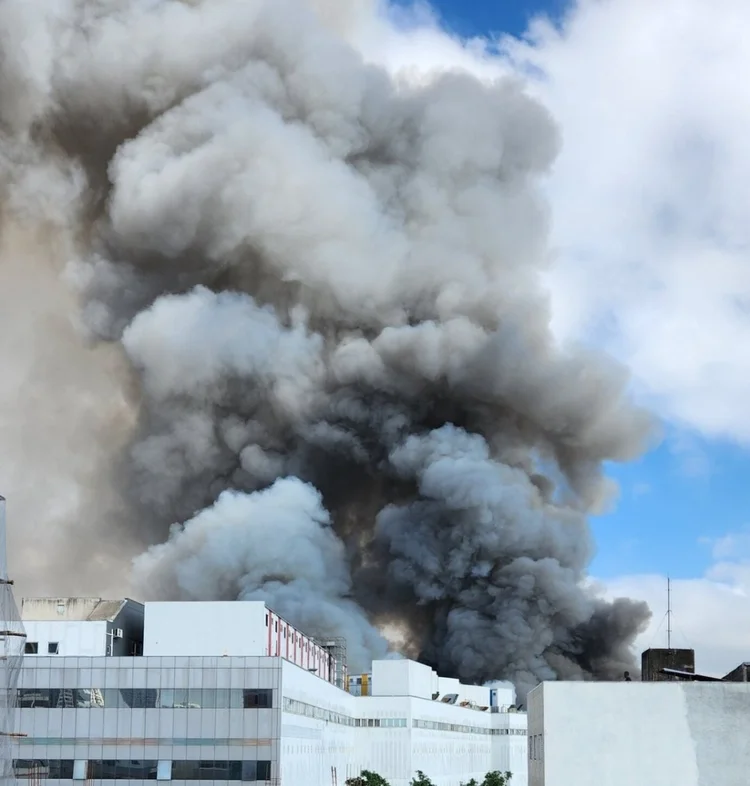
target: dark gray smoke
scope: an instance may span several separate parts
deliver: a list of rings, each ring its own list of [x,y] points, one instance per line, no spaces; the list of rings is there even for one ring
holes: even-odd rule
[[[124,453],[112,450],[109,473],[127,505],[98,523],[150,548],[135,562],[135,586],[147,597],[202,599],[263,598],[297,625],[321,635],[346,635],[354,669],[387,652],[384,625],[399,630],[407,651],[465,680],[512,679],[523,689],[546,677],[613,677],[633,665],[628,646],[649,615],[643,603],[601,601],[583,586],[592,548],[586,517],[610,496],[602,462],[628,460],[643,450],[650,419],[627,401],[627,375],[601,356],[554,346],[540,276],[548,263],[546,208],[538,187],[556,154],[558,139],[550,116],[513,80],[482,82],[464,73],[444,73],[417,83],[366,64],[342,36],[351,15],[375,14],[366,4],[288,0],[70,0],[37,4],[7,0],[0,5],[4,41],[2,122],[6,212],[27,227],[50,224],[75,248],[65,272],[81,296],[89,336],[125,352],[134,376],[121,375],[121,390],[136,389],[131,439]]]

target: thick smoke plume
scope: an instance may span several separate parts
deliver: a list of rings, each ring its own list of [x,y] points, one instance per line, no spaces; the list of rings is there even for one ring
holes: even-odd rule
[[[364,62],[347,33],[378,13],[366,3],[279,0],[60,0],[43,3],[1,1],[0,158],[4,237],[49,238],[55,253],[3,251],[2,276],[43,281],[48,304],[32,324],[57,365],[70,375],[64,391],[47,364],[38,378],[35,417],[28,402],[16,403],[28,430],[46,437],[35,452],[57,455],[56,470],[86,492],[77,512],[75,548],[86,564],[119,547],[145,551],[135,562],[134,590],[145,597],[201,599],[263,598],[294,623],[318,635],[346,635],[354,669],[387,652],[383,627],[397,627],[409,653],[466,680],[512,679],[523,689],[546,677],[611,677],[632,666],[629,645],[649,614],[641,603],[601,601],[583,586],[592,548],[586,517],[610,497],[602,463],[636,457],[650,432],[649,418],[626,400],[627,374],[600,356],[554,346],[540,276],[548,263],[546,208],[538,186],[555,157],[559,141],[551,117],[512,79],[481,82],[465,73],[441,73],[418,81],[396,77]],[[63,425],[40,430],[39,422],[74,390],[81,399],[58,412]],[[59,325],[44,318],[49,311],[65,315]],[[75,291],[81,308],[67,305]]]

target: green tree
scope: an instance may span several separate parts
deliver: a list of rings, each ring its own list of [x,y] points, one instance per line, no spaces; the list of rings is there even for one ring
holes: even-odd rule
[[[502,773],[498,771],[493,771],[486,774],[481,785],[473,777],[469,782],[460,784],[462,786],[510,786],[511,774],[510,772]]]
[[[411,780],[411,786],[434,786],[433,782],[421,771],[417,771],[417,776]]]
[[[487,772],[481,786],[509,786],[511,778],[512,777],[510,772],[502,773],[498,771]]]
[[[347,779],[345,782],[345,786],[389,786],[387,780],[378,774],[364,769],[359,776]]]

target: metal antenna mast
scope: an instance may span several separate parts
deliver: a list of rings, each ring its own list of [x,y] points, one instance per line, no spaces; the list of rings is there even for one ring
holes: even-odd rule
[[[667,612],[667,649],[671,651],[672,623],[671,592],[671,580],[669,576],[667,578],[667,599],[668,603]]]

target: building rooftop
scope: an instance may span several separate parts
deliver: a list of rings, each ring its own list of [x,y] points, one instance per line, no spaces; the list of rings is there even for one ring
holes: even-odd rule
[[[23,598],[21,606],[21,617],[23,621],[113,621],[128,603],[138,603],[129,599],[110,600],[101,598],[79,597],[70,598]]]

